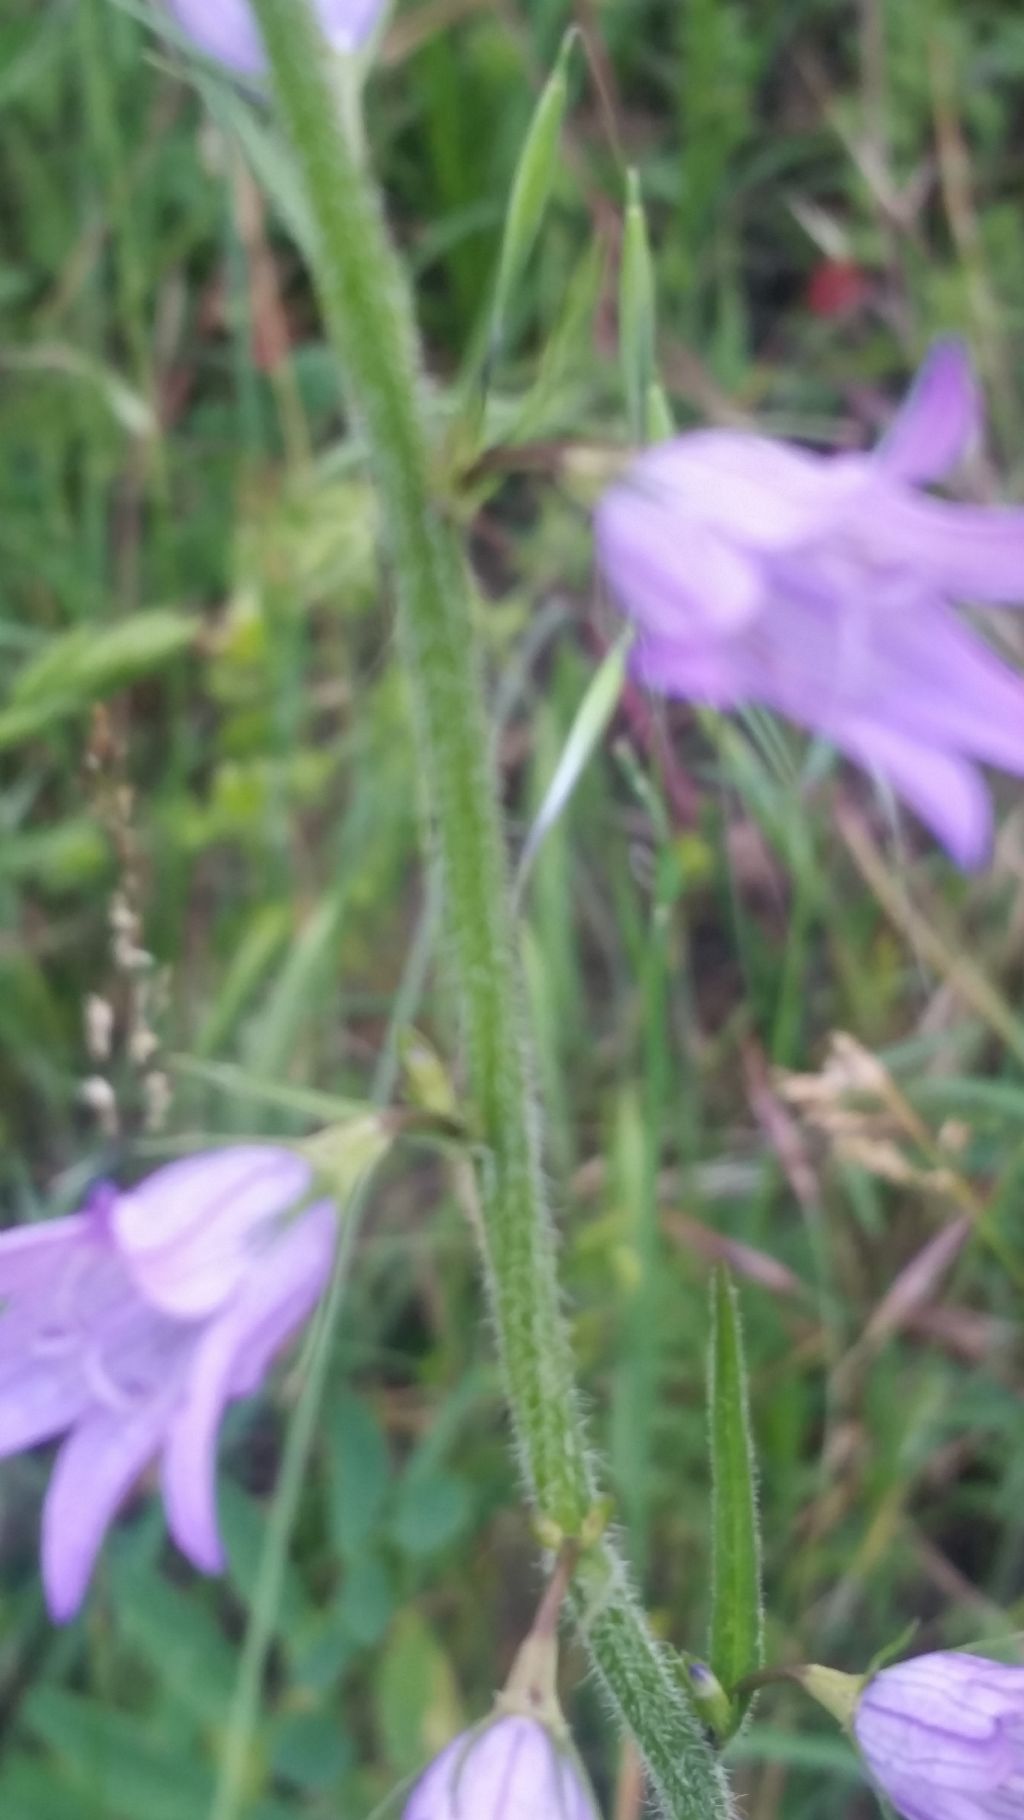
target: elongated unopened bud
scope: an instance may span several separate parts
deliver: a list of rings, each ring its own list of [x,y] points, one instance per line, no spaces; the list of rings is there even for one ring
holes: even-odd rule
[[[724,1743],[736,1729],[736,1714],[733,1703],[717,1678],[707,1665],[691,1657],[685,1661],[686,1683],[691,1697],[702,1719],[717,1741]]]

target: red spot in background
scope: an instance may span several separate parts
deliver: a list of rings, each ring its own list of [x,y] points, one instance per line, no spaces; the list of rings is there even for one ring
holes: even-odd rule
[[[857,312],[865,301],[870,289],[870,282],[863,269],[852,260],[836,259],[823,259],[813,270],[807,288],[805,302],[811,313],[823,318],[846,318]]]

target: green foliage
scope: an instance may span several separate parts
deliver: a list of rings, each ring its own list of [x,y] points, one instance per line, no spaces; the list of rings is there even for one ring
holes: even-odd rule
[[[712,1491],[712,1603],[708,1658],[715,1674],[727,1692],[763,1665],[764,1644],[761,1575],[761,1542],[757,1512],[756,1457],[750,1422],[747,1376],[737,1295],[726,1271],[719,1265],[712,1276],[708,1398]],[[743,1712],[747,1703],[741,1695],[736,1704]]]
[[[662,1636],[697,1649],[714,1607],[714,1663],[724,1681],[756,1657],[749,1489],[732,1300],[718,1291],[715,1447],[723,1550],[712,1535],[704,1389],[709,1261],[725,1257],[742,1288],[750,1415],[757,1432],[768,1660],[812,1656],[855,1668],[914,1616],[929,1647],[1020,1629],[1024,1543],[1019,1342],[1021,1123],[1016,797],[1006,788],[1006,849],[991,875],[963,883],[907,831],[895,836],[870,792],[775,725],[702,720],[622,691],[606,608],[594,605],[586,511],[611,447],[627,443],[619,333],[630,351],[632,415],[658,375],[679,424],[742,420],[844,446],[873,431],[921,344],[941,328],[970,333],[998,413],[981,484],[1020,498],[1022,258],[1017,173],[1024,34],[1011,5],[881,7],[874,48],[848,12],[807,0],[768,10],[748,0],[611,0],[589,8],[608,83],[600,101],[579,48],[560,136],[518,243],[504,352],[487,401],[487,468],[452,508],[468,517],[515,852],[560,774],[574,794],[540,848],[519,908],[568,1304],[592,1428],[611,1456],[610,1495]],[[162,983],[156,1026],[173,1089],[169,1135],[294,1132],[369,1094],[397,1001],[461,1082],[445,974],[416,854],[418,785],[361,429],[348,421],[298,253],[309,230],[272,120],[213,70],[189,75],[116,0],[12,0],[0,10],[0,162],[4,183],[0,453],[0,1166],[10,1219],[68,1210],[91,1174],[128,1167],[82,1110],[84,1001],[122,986],[109,950],[108,897],[126,878],[109,796],[122,783],[145,937]],[[381,1184],[357,1258],[290,1549],[247,1777],[246,1820],[362,1820],[458,1726],[485,1712],[535,1601],[532,1541],[507,1447],[469,1235],[448,1161],[406,1147]],[[0,1466],[0,1809],[14,1820],[202,1820],[208,1815],[298,1374],[286,1365],[270,1399],[237,1412],[221,1448],[221,1510],[232,1564],[224,1582],[200,1582],[165,1545],[150,1486],[111,1542],[85,1619],[55,1635],[41,1617],[34,1546],[44,1460]],[[439,446],[468,347],[484,343],[519,153],[574,11],[562,0],[463,7],[450,24],[411,0],[370,92],[369,133],[427,334]],[[771,1069],[820,1070],[834,1028],[850,1030],[881,1057],[922,1123],[897,1182],[799,1122]],[[782,1820],[862,1811],[847,1746],[773,1689],[728,1750],[745,1806]],[[968,1244],[950,1275],[877,1327],[879,1306],[957,1207],[938,1170],[967,1178],[1002,1242]],[[621,1764],[604,1708],[569,1654],[565,1687],[607,1812]],[[836,833],[837,792],[863,816],[917,922],[894,920]],[[807,284],[838,253],[864,269],[871,299],[844,317],[814,315]],[[622,231],[636,261],[640,220],[622,207],[627,165],[645,199],[643,254],[617,317]],[[121,755],[106,778],[88,760],[98,703]],[[967,158],[967,196],[950,186],[950,150]],[[965,957],[991,995],[963,993]],[[867,1136],[897,1142],[877,1108]]]
[[[566,35],[556,66],[541,94],[518,160],[506,211],[496,276],[489,350],[492,358],[499,353],[505,334],[506,320],[538,234],[542,228],[559,161],[561,137],[568,98],[568,69],[576,35],[575,31]]]

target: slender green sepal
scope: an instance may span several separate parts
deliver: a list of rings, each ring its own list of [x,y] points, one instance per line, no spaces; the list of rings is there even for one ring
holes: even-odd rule
[[[629,173],[621,259],[619,302],[619,326],[620,356],[630,429],[634,441],[641,445],[652,438],[652,427],[649,420],[652,391],[656,384],[656,309],[654,273],[646,219],[637,174],[632,169]]]
[[[798,1683],[813,1698],[830,1713],[845,1730],[850,1730],[859,1701],[868,1677],[853,1675],[819,1665],[808,1665],[789,1671],[789,1678]]]
[[[712,1606],[709,1658],[713,1672],[726,1689],[758,1671],[763,1664],[763,1613],[761,1591],[761,1550],[756,1495],[756,1468],[749,1412],[745,1360],[737,1297],[726,1269],[717,1267],[711,1284],[711,1335],[709,1369],[709,1422],[712,1480]],[[740,1702],[736,1716],[739,1721],[748,1703]]]
[[[574,26],[566,33],[554,69],[538,101],[519,158],[512,185],[505,221],[492,307],[488,360],[492,364],[503,346],[511,302],[527,264],[545,215],[558,166],[559,147],[568,99],[570,58],[579,32]]]
[[[676,433],[676,425],[667,396],[659,380],[654,380],[648,385],[646,407],[646,421],[647,439],[654,443],[671,439]]]

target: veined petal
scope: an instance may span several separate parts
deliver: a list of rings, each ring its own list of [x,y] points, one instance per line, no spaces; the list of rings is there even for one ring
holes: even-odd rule
[[[509,1713],[453,1740],[432,1762],[414,1788],[403,1811],[403,1820],[542,1820],[597,1820],[594,1804],[574,1762],[537,1719]]]
[[[675,525],[681,563],[685,558],[687,525],[701,525],[751,553],[768,554],[788,552],[819,540],[877,490],[878,476],[874,458],[853,454],[823,457],[789,444],[742,431],[695,431],[646,450],[615,490],[647,499]]]
[[[85,1216],[78,1214],[64,1218],[19,1226],[0,1233],[0,1320],[4,1300],[16,1297],[52,1280],[53,1272],[61,1269],[65,1258],[87,1232],[89,1223]]]
[[[967,1734],[948,1729],[937,1716],[891,1710],[884,1704],[884,1695],[856,1715],[857,1741],[874,1773],[897,1801],[902,1790],[912,1790],[923,1774],[932,1789],[979,1791],[997,1787],[1012,1771],[1012,1755],[999,1736],[998,1727],[990,1722],[985,1733],[972,1728]]]
[[[969,1789],[937,1789],[925,1783],[921,1777],[908,1777],[906,1786],[900,1785],[898,1789],[882,1788],[887,1800],[905,1820],[976,1820],[989,1814],[985,1796]],[[1014,1809],[1013,1814],[1019,1817],[1020,1810]]]
[[[966,1651],[933,1651],[903,1660],[880,1671],[866,1686],[857,1713],[871,1712],[876,1704],[914,1719],[924,1714],[925,1720],[964,1737],[989,1738],[995,1724],[1024,1716],[1024,1666],[1009,1665]]]
[[[629,668],[637,680],[661,693],[719,709],[735,707],[750,699],[750,680],[741,650],[729,644],[700,643],[648,635],[637,640],[630,655]]]
[[[274,1145],[236,1145],[181,1159],[154,1172],[116,1202],[111,1218],[116,1245],[138,1289],[152,1306],[182,1320],[206,1317],[226,1302],[264,1244],[272,1240],[277,1227],[308,1191],[313,1176],[309,1164],[294,1151]]]
[[[0,1457],[8,1457],[53,1438],[73,1425],[90,1405],[91,1397],[82,1373],[80,1356],[76,1350],[49,1358],[31,1352],[27,1334],[21,1352],[6,1354],[0,1361]]]
[[[915,812],[928,825],[962,868],[972,870],[984,861],[991,846],[992,812],[987,787],[976,768],[962,759],[915,740],[869,719],[850,716],[822,728],[826,735],[868,770],[875,770]]]
[[[967,348],[962,341],[952,338],[936,343],[927,356],[905,400],[875,452],[875,458],[891,475],[907,482],[925,482],[939,479],[962,459],[979,436],[982,417],[980,396]]]
[[[955,600],[1015,604],[1024,603],[1024,510],[1010,507],[981,507],[956,504],[895,488],[883,507],[864,522],[862,535],[875,560],[903,565],[922,582]]]
[[[913,738],[951,748],[1012,772],[1024,773],[1024,681],[973,631],[968,622],[939,601],[919,605],[910,602],[888,616],[875,632],[873,657],[867,669],[862,695],[864,712]]]
[[[756,616],[764,593],[760,574],[744,553],[673,501],[648,490],[644,481],[627,480],[608,494],[596,514],[596,537],[603,570],[624,611],[641,627],[655,634],[682,636],[699,634],[702,629],[723,637],[735,632]]]
[[[44,1503],[42,1537],[42,1573],[48,1607],[54,1620],[62,1623],[74,1615],[83,1599],[104,1534],[143,1469],[156,1454],[179,1386],[172,1378],[163,1391],[132,1413],[100,1411],[91,1414],[69,1435],[58,1456]]]
[[[203,1571],[216,1572],[224,1564],[216,1511],[216,1462],[218,1429],[227,1403],[255,1388],[273,1356],[311,1312],[324,1287],[331,1265],[336,1234],[336,1216],[331,1203],[316,1203],[282,1233],[271,1251],[251,1268],[236,1297],[210,1325],[198,1343],[189,1372],[187,1391],[171,1422],[163,1464],[163,1491],[169,1526],[180,1549]]]

